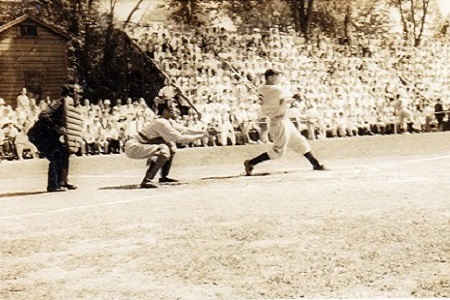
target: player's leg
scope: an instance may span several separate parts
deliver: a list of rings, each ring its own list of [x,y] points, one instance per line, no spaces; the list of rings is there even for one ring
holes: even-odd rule
[[[141,184],[141,188],[157,188],[158,186],[154,183],[152,181],[157,173],[161,168],[170,156],[170,151],[168,147],[164,144],[143,144],[136,140],[132,138],[126,142],[125,147],[125,154],[128,158],[135,159],[146,159],[148,166],[145,176]],[[155,161],[151,162],[153,158]]]
[[[67,189],[61,186],[63,167],[64,162],[63,159],[63,151],[65,151],[64,147],[58,142],[58,144],[54,143],[53,145],[51,152],[45,153],[46,157],[49,161],[48,177],[47,192],[58,192],[67,191]]]
[[[290,137],[288,146],[296,152],[301,154],[310,162],[313,167],[313,170],[325,170],[325,168],[316,158],[311,151],[311,147],[309,143],[305,137],[296,130],[294,131],[295,127],[292,123],[290,124],[286,124],[286,128],[290,133]]]
[[[19,160],[23,160],[23,156],[24,146],[22,143],[17,143],[16,146],[17,156]]]
[[[141,188],[155,188],[159,187],[154,183],[153,184],[153,180],[158,172],[165,164],[170,158],[170,150],[168,146],[164,144],[159,144],[161,145],[157,145],[159,149],[153,154],[156,158],[156,160],[151,163],[150,164],[147,170],[144,178],[141,184],[140,185]]]
[[[49,160],[48,176],[47,191],[50,192],[59,192],[66,191],[68,190],[64,188],[59,185],[60,181],[60,167],[61,163],[60,158],[52,157]]]
[[[276,121],[270,123],[269,133],[272,139],[273,143],[272,147],[267,151],[252,159],[244,161],[245,172],[247,176],[252,176],[253,167],[260,163],[272,159],[277,159],[283,156],[286,150],[288,143],[289,135],[286,130],[285,125],[283,121]]]
[[[145,159],[147,160],[155,156],[155,154],[159,149],[160,144],[143,144],[138,141],[134,139],[131,139],[126,142],[125,147],[125,154],[128,158],[135,159]]]
[[[60,186],[63,187],[67,188],[69,190],[73,190],[77,189],[77,186],[70,182],[69,181],[68,177],[69,173],[69,160],[70,154],[67,152],[63,154],[61,158],[61,172],[60,179],[61,183]]]
[[[160,183],[169,183],[178,182],[178,180],[171,178],[168,177],[172,164],[175,153],[176,145],[173,143],[169,143],[171,144],[168,144],[170,156],[161,168],[161,176],[159,180]]]

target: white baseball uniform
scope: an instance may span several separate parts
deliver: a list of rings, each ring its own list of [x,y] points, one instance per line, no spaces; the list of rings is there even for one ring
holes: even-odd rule
[[[176,147],[174,143],[182,137],[185,128],[173,121],[162,118],[156,118],[145,126],[141,131],[125,143],[125,153],[127,157],[134,159],[149,159],[156,156],[161,153],[168,158],[171,156],[171,152],[174,152]],[[169,148],[166,144],[170,144]]]
[[[311,147],[305,137],[299,132],[295,126],[286,115],[286,104],[284,99],[293,97],[290,92],[278,85],[271,85],[263,84],[258,89],[261,101],[261,107],[264,114],[270,118],[270,123],[269,134],[273,142],[273,146],[268,152],[270,159],[276,159],[283,156],[288,146],[295,151],[303,155],[311,151]]]

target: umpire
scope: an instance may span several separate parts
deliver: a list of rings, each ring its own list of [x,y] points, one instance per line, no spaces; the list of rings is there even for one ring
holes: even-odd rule
[[[69,165],[69,155],[78,151],[82,144],[81,134],[83,121],[81,114],[75,107],[74,99],[70,96],[74,91],[73,85],[63,85],[61,88],[61,94],[62,98],[55,100],[44,110],[40,114],[38,120],[28,133],[30,141],[34,143],[43,156],[49,160],[47,192],[61,192],[78,188],[68,181]]]

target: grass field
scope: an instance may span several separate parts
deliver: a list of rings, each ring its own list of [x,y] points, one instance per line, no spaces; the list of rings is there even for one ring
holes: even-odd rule
[[[333,139],[311,142],[316,154],[331,170],[324,172],[313,172],[305,159],[290,151],[283,159],[262,163],[255,170],[260,176],[242,177],[244,159],[261,153],[268,145],[182,149],[177,154],[171,176],[183,180],[179,185],[165,185],[156,190],[136,189],[145,171],[145,161],[132,161],[121,155],[71,158],[71,180],[80,186],[78,190],[64,193],[45,193],[47,160],[1,162],[0,168],[0,299],[253,299],[298,298],[450,297],[450,133],[439,133]]]

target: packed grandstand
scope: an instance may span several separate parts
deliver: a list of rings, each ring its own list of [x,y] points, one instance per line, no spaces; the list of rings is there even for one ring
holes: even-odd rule
[[[213,128],[217,133],[183,147],[240,145],[269,142],[267,118],[261,113],[256,87],[263,82],[265,70],[269,68],[282,69],[284,83],[297,100],[287,111],[287,115],[293,120],[299,131],[310,139],[339,138],[366,135],[415,133],[448,130],[447,109],[450,103],[450,44],[447,37],[426,38],[420,48],[405,44],[401,38],[368,40],[361,36],[351,45],[341,43],[336,39],[317,34],[306,40],[290,29],[283,31],[276,27],[264,32],[257,28],[247,29],[243,32],[229,31],[219,27],[203,28],[189,31],[172,28],[157,22],[144,26],[129,23],[126,29],[128,35],[166,76],[166,84],[149,106],[144,99],[78,99],[78,108],[84,115],[83,146],[77,155],[88,155],[122,153],[125,141],[155,116],[155,107],[162,101],[176,99],[179,123],[194,128]],[[0,98],[0,138],[2,159],[20,159],[40,156],[28,140],[26,134],[41,112],[52,101],[48,98],[38,101],[19,94],[18,106],[13,108]],[[190,101],[196,109],[189,106]]]

